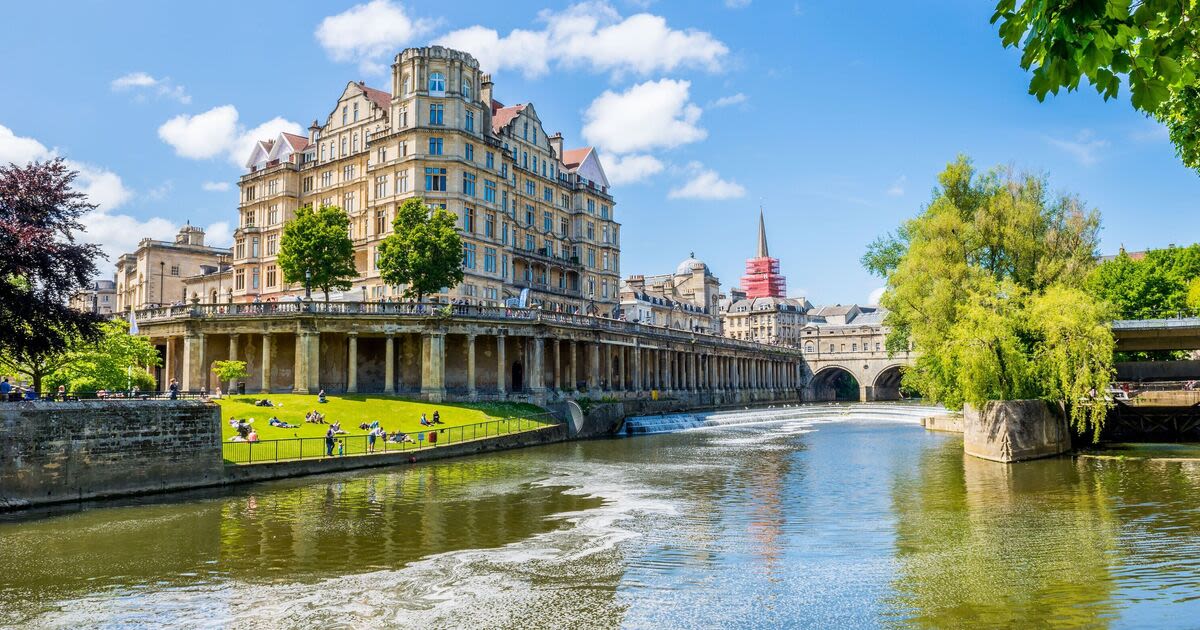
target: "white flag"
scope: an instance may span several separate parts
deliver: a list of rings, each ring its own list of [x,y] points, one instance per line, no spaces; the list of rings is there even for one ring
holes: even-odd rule
[[[135,312],[131,307],[130,312],[129,324],[130,324],[129,332],[131,335],[135,335],[139,333]]]

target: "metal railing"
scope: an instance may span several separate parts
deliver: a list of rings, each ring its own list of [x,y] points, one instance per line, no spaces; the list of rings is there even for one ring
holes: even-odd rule
[[[7,399],[0,399],[9,402],[41,401],[52,402],[68,402],[96,400],[110,402],[158,401],[194,399],[207,399],[211,395],[202,390],[176,392],[174,398],[170,391],[123,391],[102,390],[86,392],[67,392],[63,394],[55,392],[49,392],[30,397],[23,392],[14,391],[9,393]]]
[[[389,432],[385,437],[377,437],[372,445],[371,436],[366,434],[335,436],[331,448],[328,437],[289,438],[257,441],[227,441],[223,443],[223,457],[227,464],[245,464],[339,457],[364,456],[392,453],[424,451],[460,443],[520,433],[539,431],[557,426],[553,421],[521,417],[494,420],[478,423],[440,428],[435,426],[411,433]],[[407,435],[405,440],[398,442],[394,441],[395,435]]]

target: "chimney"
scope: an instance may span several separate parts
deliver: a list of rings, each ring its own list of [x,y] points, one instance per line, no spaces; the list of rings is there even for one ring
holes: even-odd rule
[[[563,155],[563,137],[561,132],[557,132],[549,138],[550,143],[554,157],[560,161],[562,161]]]
[[[318,137],[320,127],[317,120],[315,118],[309,128],[309,143],[315,143]]]
[[[493,83],[489,72],[481,75],[480,84],[480,97],[485,105],[490,111],[493,98]]]

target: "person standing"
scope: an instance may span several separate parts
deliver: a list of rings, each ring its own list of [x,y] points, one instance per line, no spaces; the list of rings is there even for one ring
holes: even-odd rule
[[[335,431],[332,425],[327,430],[325,437],[326,453],[327,457],[333,455],[333,451],[335,444]]]
[[[12,389],[12,385],[9,381],[8,377],[3,377],[3,379],[0,383],[0,402],[5,402],[9,399]]]
[[[180,387],[176,379],[172,378],[169,384],[169,400],[176,400],[178,399]]]

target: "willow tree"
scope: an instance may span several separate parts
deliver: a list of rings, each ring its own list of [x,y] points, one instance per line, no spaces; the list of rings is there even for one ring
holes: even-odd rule
[[[1100,217],[1072,196],[1050,196],[1045,178],[1001,168],[979,174],[968,159],[961,156],[939,175],[939,186],[924,211],[894,232],[872,242],[863,258],[864,266],[887,279],[887,289],[880,303],[888,309],[889,351],[911,348],[918,354],[914,365],[904,373],[904,384],[951,408],[997,400],[1039,398],[1067,403],[1076,430],[1098,432],[1108,405],[1101,392],[1111,376],[1113,347],[1107,305],[1081,289],[1095,262]]]

